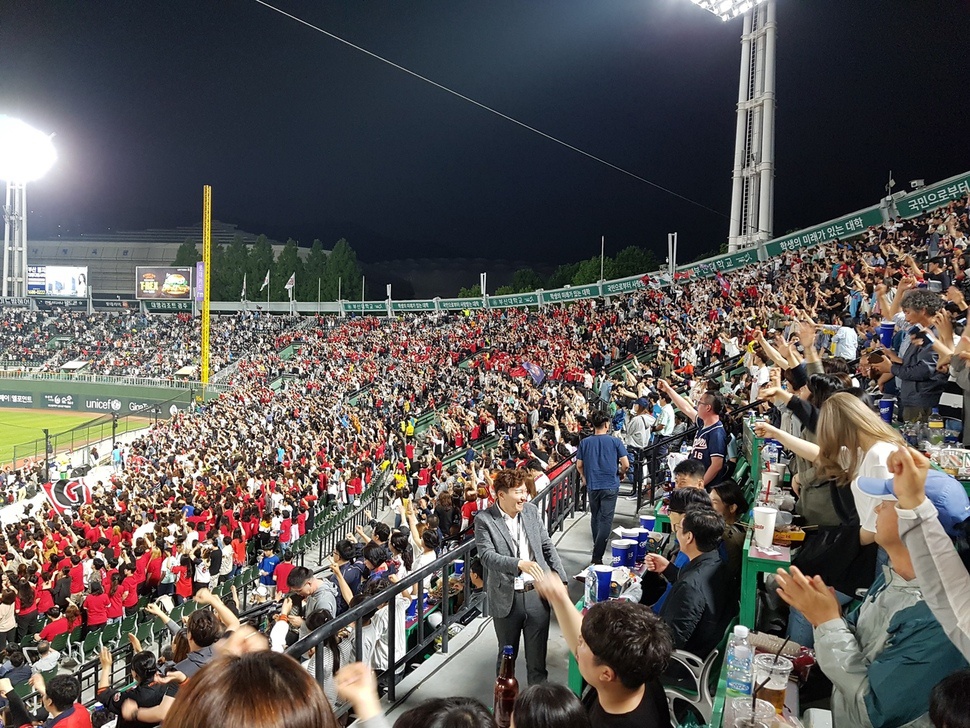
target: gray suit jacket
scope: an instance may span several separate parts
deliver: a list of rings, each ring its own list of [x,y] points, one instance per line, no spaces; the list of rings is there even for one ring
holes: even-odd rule
[[[475,515],[475,537],[480,559],[486,570],[486,593],[492,617],[507,617],[512,607],[515,577],[520,574],[515,546],[498,503]],[[530,546],[535,556],[535,560],[543,569],[555,571],[563,581],[568,581],[559,556],[543,524],[537,507],[531,503],[526,503],[520,516]]]

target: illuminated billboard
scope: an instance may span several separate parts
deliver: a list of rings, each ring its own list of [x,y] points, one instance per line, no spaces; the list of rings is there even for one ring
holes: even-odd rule
[[[136,271],[136,284],[135,288],[136,298],[140,300],[183,300],[190,301],[192,296],[192,267],[175,267],[137,266]]]
[[[88,294],[88,267],[40,265],[27,265],[27,293],[31,296],[59,296],[77,298],[86,298]]]

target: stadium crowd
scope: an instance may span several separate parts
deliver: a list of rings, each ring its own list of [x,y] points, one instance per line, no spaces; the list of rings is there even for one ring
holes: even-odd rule
[[[131,311],[107,312],[39,311],[11,308],[0,311],[0,359],[11,365],[24,362],[42,372],[56,372],[69,362],[82,361],[88,363],[78,372],[86,374],[172,379],[181,368],[197,366],[200,355],[199,321],[186,314],[160,316]],[[300,322],[296,317],[270,316],[257,311],[245,311],[237,314],[213,316],[210,330],[210,369],[215,374],[249,352],[271,349],[279,333]]]
[[[600,525],[612,525],[621,475],[651,443],[673,452],[669,437],[698,426],[672,464],[667,507],[675,538],[669,551],[650,558],[634,599],[605,602],[578,614],[559,578],[528,559],[469,565],[468,578],[486,588],[502,567],[545,599],[592,690],[588,712],[560,686],[533,684],[518,699],[514,725],[647,726],[670,724],[661,682],[674,648],[709,654],[738,610],[743,518],[752,502],[732,476],[741,447],[738,407],[760,402],[759,434],[776,438],[792,456],[793,506],[803,525],[815,531],[770,591],[789,637],[815,649],[818,668],[830,684],[835,725],[954,725],[966,720],[967,611],[970,577],[952,544],[965,541],[966,495],[959,483],[928,472],[928,464],[872,406],[893,396],[901,423],[926,422],[938,412],[966,438],[963,399],[970,390],[970,336],[963,336],[970,287],[964,230],[970,227],[965,199],[926,217],[871,228],[849,242],[831,242],[683,286],[664,287],[648,279],[644,291],[603,301],[585,301],[528,311],[317,322],[307,328],[252,315],[222,322],[238,366],[225,395],[152,428],[132,443],[114,477],[95,488],[93,503],[65,516],[40,511],[6,528],[0,638],[21,645],[38,638],[32,671],[22,649],[10,646],[0,679],[16,724],[23,725],[22,705],[1,680],[38,682],[46,714],[68,725],[87,725],[75,678],[60,674],[44,684],[30,674],[58,637],[78,627],[84,633],[130,619],[142,599],[195,600],[205,606],[173,628],[173,673],[161,679],[154,654],[133,660],[135,688],[119,693],[106,686],[101,703],[131,725],[226,725],[228,709],[238,725],[336,725],[331,706],[340,694],[369,727],[383,722],[371,669],[391,670],[402,645],[388,646],[387,609],[378,609],[365,626],[364,666],[355,664],[352,630],[328,641],[324,675],[311,676],[297,663],[276,653],[236,615],[253,604],[226,604],[211,589],[252,563],[257,565],[262,598],[280,600],[276,648],[324,625],[347,608],[364,602],[468,535],[486,509],[501,519],[513,499],[522,513],[556,464],[576,456],[593,514],[593,562],[602,557]],[[98,337],[121,342],[112,372],[160,372],[193,360],[185,342],[153,363],[145,331],[168,343],[187,338],[178,318],[87,322],[83,316],[43,325],[27,314],[4,312],[4,340],[26,353],[44,345],[36,327],[61,326],[98,348]],[[379,521],[337,543],[329,577],[294,565],[290,546],[330,508],[357,500],[382,472],[391,479],[395,528]],[[408,725],[494,725],[492,716],[476,701],[458,698],[413,709],[396,722]],[[276,352],[292,343],[300,352],[284,362]],[[867,595],[850,615],[841,611],[859,592]],[[662,468],[649,472],[656,487],[669,480]],[[421,433],[418,418],[433,411],[431,426]],[[885,346],[883,320],[892,321],[892,342]]]

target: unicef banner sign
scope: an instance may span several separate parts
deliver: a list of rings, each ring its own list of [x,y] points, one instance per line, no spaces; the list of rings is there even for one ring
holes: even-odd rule
[[[134,414],[148,418],[155,417],[154,408],[159,407],[158,417],[168,417],[178,411],[179,407],[185,407],[185,402],[173,403],[169,401],[163,406],[159,403],[167,400],[153,400],[149,398],[128,396],[108,397],[88,396],[77,393],[22,392],[8,390],[0,392],[0,408],[15,408],[78,411],[99,414],[113,414],[122,416]]]

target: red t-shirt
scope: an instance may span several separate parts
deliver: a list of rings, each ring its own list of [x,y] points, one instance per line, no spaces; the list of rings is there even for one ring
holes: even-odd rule
[[[130,575],[123,580],[120,588],[123,590],[128,592],[123,601],[123,606],[126,608],[134,607],[138,602],[138,595],[137,591],[138,587],[138,582],[135,575]]]
[[[99,594],[101,595],[90,594],[84,599],[83,606],[88,616],[88,628],[101,625],[106,624],[108,617],[108,610],[110,606],[110,599],[107,594]]]
[[[69,575],[71,582],[71,586],[70,591],[72,595],[82,593],[85,588],[83,574],[83,563],[76,564],[78,565],[71,566]]]
[[[287,584],[287,579],[290,573],[295,567],[292,563],[284,562],[280,562],[277,566],[273,573],[273,575],[276,580],[277,590],[279,594],[285,594],[289,592],[289,588]]]
[[[39,634],[39,639],[49,641],[56,637],[69,631],[69,626],[66,617],[60,617],[46,624]]]

